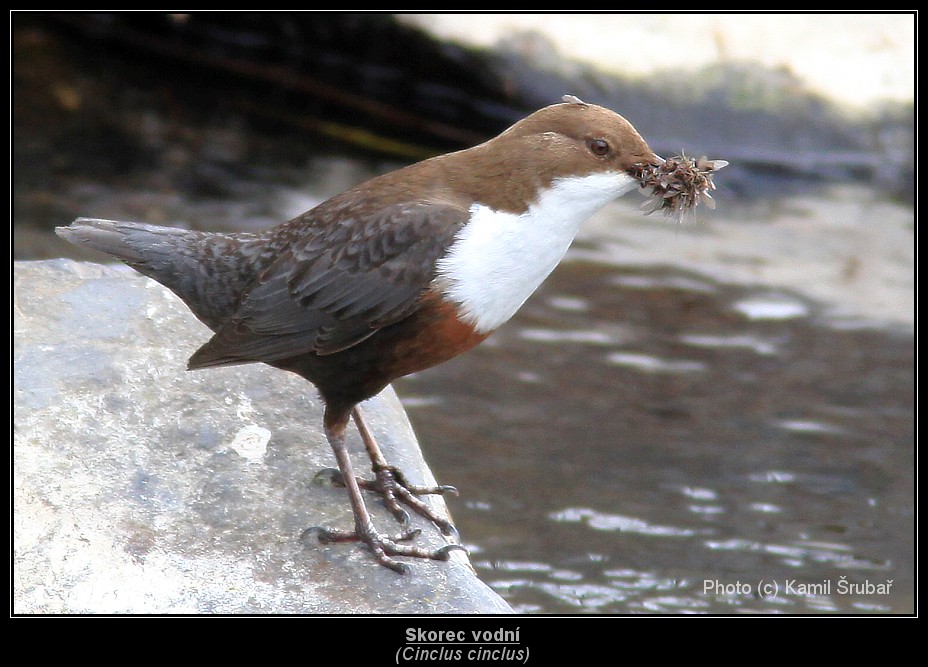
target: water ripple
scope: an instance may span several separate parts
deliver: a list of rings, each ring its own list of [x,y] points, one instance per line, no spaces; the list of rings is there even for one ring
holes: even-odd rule
[[[549,518],[555,521],[568,523],[581,522],[596,530],[624,532],[667,537],[686,537],[696,535],[701,532],[694,529],[649,524],[646,520],[619,515],[602,513],[588,508],[568,508],[561,511],[549,514]]]
[[[680,336],[679,341],[693,346],[707,348],[742,348],[751,350],[760,355],[775,355],[778,350],[776,345],[768,341],[749,335],[719,335],[691,334]]]
[[[653,373],[681,373],[702,371],[706,369],[706,364],[692,360],[668,360],[646,354],[636,353],[614,352],[607,355],[607,361],[615,365],[631,367],[644,372]]]
[[[810,315],[809,307],[799,301],[771,296],[766,298],[758,297],[746,299],[736,302],[733,306],[734,310],[752,320],[780,320],[793,319]]]

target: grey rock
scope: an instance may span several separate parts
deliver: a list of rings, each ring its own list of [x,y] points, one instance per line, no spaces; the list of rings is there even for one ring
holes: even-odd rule
[[[14,264],[14,613],[511,613],[511,608],[476,576],[463,552],[454,551],[450,562],[408,560],[411,572],[403,576],[379,566],[360,544],[319,545],[314,538],[301,542],[301,532],[309,526],[352,527],[352,516],[344,489],[314,478],[317,472],[335,463],[321,430],[321,405],[311,385],[296,376],[257,364],[186,373],[186,359],[210,334],[166,288],[125,268],[54,260]],[[388,459],[403,469],[414,483],[434,483],[399,401],[390,389],[362,405]],[[379,528],[399,533],[401,527],[375,498],[368,503]],[[414,516],[413,523],[424,530],[417,542],[434,547],[446,543],[437,529]],[[358,470],[370,469],[357,432],[352,435]],[[441,498],[432,499],[446,513]]]

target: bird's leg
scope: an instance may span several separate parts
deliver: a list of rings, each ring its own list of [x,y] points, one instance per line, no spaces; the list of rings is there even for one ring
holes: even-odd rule
[[[448,560],[451,551],[456,548],[464,549],[461,545],[453,544],[433,550],[401,543],[415,538],[421,531],[417,529],[405,531],[398,536],[391,538],[377,532],[364,502],[359,485],[349,458],[345,442],[345,432],[349,418],[349,411],[333,415],[327,408],[324,420],[325,433],[335,455],[344,484],[347,489],[355,523],[355,531],[341,531],[318,527],[308,528],[300,537],[304,538],[311,534],[316,534],[320,542],[361,541],[369,547],[380,564],[399,573],[408,572],[408,566],[396,560],[393,556],[403,556],[441,560]]]
[[[404,504],[433,523],[446,535],[456,535],[457,531],[451,522],[440,516],[427,504],[416,496],[434,494],[457,493],[456,488],[450,485],[428,486],[414,485],[408,482],[401,470],[387,463],[371,431],[366,424],[359,407],[355,406],[351,413],[359,431],[371,461],[372,469],[376,476],[375,480],[358,480],[361,487],[381,494],[387,507],[402,524],[407,524],[409,520],[408,514],[400,504]]]

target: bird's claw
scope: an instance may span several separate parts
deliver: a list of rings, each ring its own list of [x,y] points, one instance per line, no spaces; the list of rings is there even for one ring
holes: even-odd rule
[[[401,470],[394,466],[380,466],[374,468],[375,480],[356,478],[360,488],[377,493],[382,496],[385,505],[403,527],[410,523],[410,515],[404,505],[433,523],[444,535],[457,537],[458,532],[451,522],[438,514],[426,503],[417,496],[427,495],[458,495],[458,489],[451,485],[424,486],[411,484]],[[329,483],[338,487],[344,487],[345,483],[341,471],[336,468],[325,468],[316,473],[313,479],[314,483]]]
[[[397,561],[394,557],[409,557],[443,561],[450,560],[452,550],[462,550],[467,554],[467,549],[461,544],[450,544],[434,549],[428,549],[405,543],[421,535],[421,528],[409,529],[395,536],[391,537],[377,533],[371,525],[362,530],[345,531],[315,526],[303,531],[300,538],[304,543],[314,535],[320,544],[340,542],[361,541],[369,547],[380,564],[400,574],[406,574],[409,569],[407,564]]]

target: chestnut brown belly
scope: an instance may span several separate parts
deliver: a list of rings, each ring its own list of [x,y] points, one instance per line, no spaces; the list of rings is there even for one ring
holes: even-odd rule
[[[402,321],[381,329],[357,345],[330,355],[306,354],[272,363],[276,367],[295,372],[315,384],[329,407],[335,409],[350,409],[353,405],[377,394],[392,380],[442,363],[472,348],[484,340],[489,334],[476,332],[472,326],[458,319],[455,306],[435,296],[428,296],[417,311]]]

